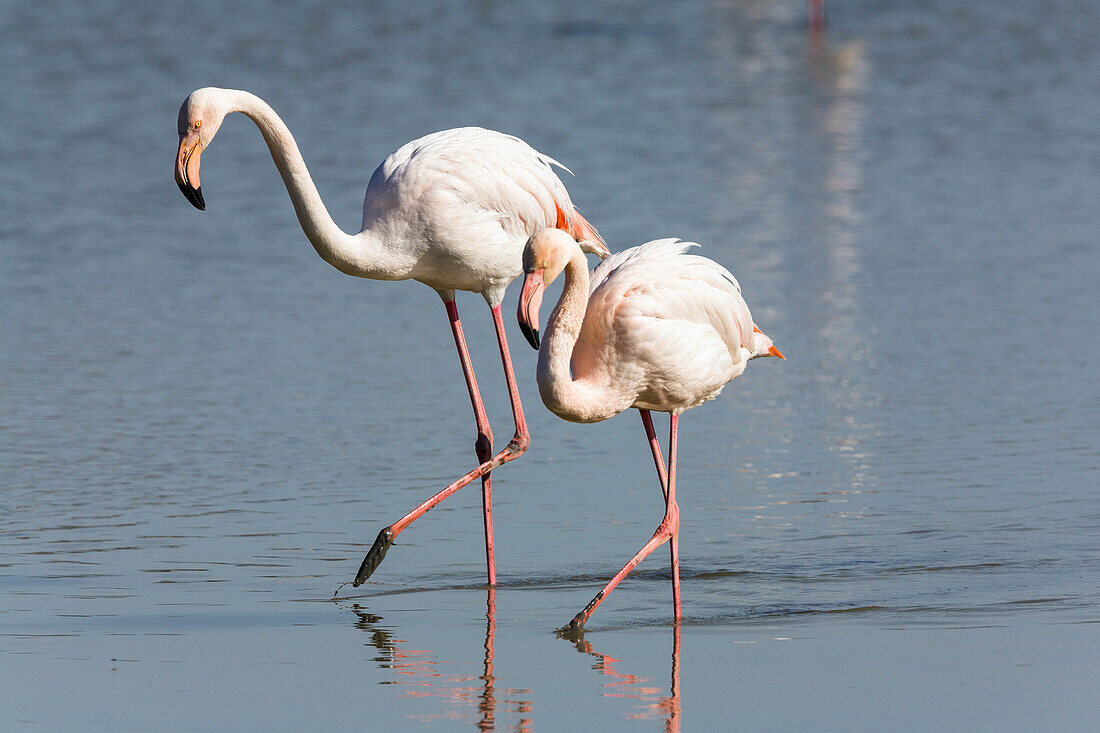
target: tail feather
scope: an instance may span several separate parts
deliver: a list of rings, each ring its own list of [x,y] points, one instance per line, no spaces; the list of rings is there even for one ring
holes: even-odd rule
[[[602,237],[593,225],[585,219],[579,210],[574,209],[575,217],[570,232],[579,241],[588,241],[596,244],[603,245],[606,249],[606,244]]]

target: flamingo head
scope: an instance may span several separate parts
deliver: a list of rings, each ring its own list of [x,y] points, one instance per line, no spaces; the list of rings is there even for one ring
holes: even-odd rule
[[[778,348],[773,345],[772,339],[762,332],[759,328],[753,325],[753,347],[750,359],[762,357],[776,357],[785,360],[785,357]]]
[[[205,203],[202,195],[199,174],[201,154],[204,148],[209,146],[227,112],[220,89],[204,88],[192,92],[181,105],[178,115],[179,144],[175,168],[175,179],[182,193],[192,205],[201,210],[205,210]]]
[[[539,231],[528,240],[523,253],[523,268],[525,275],[519,303],[518,318],[521,330],[534,349],[539,349],[539,310],[545,288],[560,274],[575,252],[584,250],[571,235],[561,229],[547,228]]]

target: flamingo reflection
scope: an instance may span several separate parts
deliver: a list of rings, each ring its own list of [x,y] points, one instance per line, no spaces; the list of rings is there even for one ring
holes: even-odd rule
[[[603,685],[610,690],[604,693],[605,697],[633,698],[642,702],[642,712],[626,716],[631,719],[664,718],[666,733],[676,733],[680,731],[681,710],[679,676],[679,665],[681,634],[681,623],[673,624],[673,640],[669,694],[661,696],[661,688],[648,684],[650,679],[620,671],[614,666],[622,660],[597,652],[581,632],[574,635],[563,631],[562,635],[574,643],[577,650],[596,659],[591,668],[611,679]]]
[[[410,687],[402,694],[407,697],[438,698],[450,708],[443,714],[415,717],[471,720],[480,731],[497,731],[498,704],[505,713],[513,713],[520,716],[511,729],[523,733],[531,731],[533,706],[528,689],[502,689],[498,697],[494,672],[496,620],[495,588],[490,586],[487,590],[485,640],[482,672],[480,676],[443,671],[444,667],[454,667],[455,663],[436,659],[430,650],[408,648],[406,641],[395,637],[393,631],[380,625],[382,618],[357,604],[350,606],[358,618],[354,626],[371,634],[369,643],[381,653],[373,659],[383,668],[391,670],[399,677],[389,683]]]

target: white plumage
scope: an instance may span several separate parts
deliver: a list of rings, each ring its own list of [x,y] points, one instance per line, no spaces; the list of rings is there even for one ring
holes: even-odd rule
[[[351,235],[338,228],[324,205],[290,130],[265,102],[249,92],[204,87],[190,94],[179,110],[175,179],[185,197],[200,210],[206,208],[199,180],[201,152],[210,145],[226,114],[239,111],[253,120],[262,133],[289,194],[304,233],[323,260],[348,275],[379,280],[417,280],[435,289],[443,300],[459,356],[476,421],[478,467],[441,490],[379,534],[353,582],[357,586],[371,576],[397,535],[419,516],[473,480],[482,481],[488,583],[495,583],[491,511],[490,470],[523,454],[530,442],[510,359],[500,306],[507,285],[521,272],[522,252],[527,239],[542,228],[555,227],[590,252],[609,254],[595,229],[577,212],[553,166],[562,166],[515,137],[473,126],[434,133],[408,143],[386,158],[373,174],[366,191],[361,231]],[[492,433],[477,385],[455,303],[456,290],[480,293],[490,305],[515,423],[515,435],[504,449],[493,455]]]
[[[407,276],[439,290],[463,290],[483,293],[492,306],[500,302],[505,286],[520,273],[522,247],[536,230],[557,225],[562,211],[565,228],[590,237],[589,228],[572,204],[568,192],[552,167],[565,167],[515,137],[475,126],[437,132],[407,143],[385,159],[374,173],[367,188],[362,229],[387,232],[390,247],[399,246],[408,255]]]
[[[347,234],[335,224],[321,200],[293,136],[283,122],[263,100],[245,91],[205,88],[191,93],[179,111],[180,145],[177,160],[176,180],[184,194],[200,209],[205,207],[199,184],[199,157],[210,144],[227,113],[243,112],[261,129],[306,235],[323,259],[349,275],[382,280],[416,279],[437,290],[447,302],[456,290],[481,293],[492,307],[500,304],[506,285],[520,273],[522,248],[530,236],[544,227],[559,227],[603,253],[607,253],[597,232],[572,205],[568,192],[553,169],[562,165],[515,137],[473,126],[432,133],[402,146],[377,167],[366,190],[362,228],[357,234]]]
[[[728,382],[742,374],[750,358],[783,355],[755,325],[737,280],[726,268],[704,257],[687,253],[696,244],[675,239],[655,240],[606,258],[590,275],[582,249],[565,233],[548,229],[537,233],[527,244],[523,257],[525,274],[518,316],[526,337],[539,349],[538,384],[544,404],[562,419],[578,422],[603,421],[630,407],[639,409],[666,502],[665,515],[651,538],[569,624],[579,628],[638,563],[666,541],[671,543],[674,617],[681,618],[678,547],[679,512],[676,497],[677,422],[681,413],[717,396]],[[564,290],[547,324],[545,340],[539,345],[538,312],[544,287],[564,271]],[[667,473],[649,411],[670,412],[669,456]]]
[[[752,316],[733,275],[713,260],[686,253],[698,244],[672,239],[655,240],[611,256],[593,271],[588,305],[573,357],[575,379],[594,369],[595,362],[615,352],[618,362],[633,361],[628,371],[636,377],[638,396],[630,406],[660,411],[684,411],[718,395],[726,383],[742,373],[754,347]]]
[[[687,252],[697,244],[673,239],[655,240],[607,257],[589,274],[576,243],[547,231],[536,236],[529,245],[530,262],[547,264],[543,278],[547,283],[564,269],[567,282],[558,306],[548,322],[545,343],[540,350],[538,378],[541,393],[548,408],[564,419],[583,422],[600,421],[631,407],[678,414],[717,396],[727,383],[741,374],[752,357],[771,354],[772,341],[756,329],[736,278],[717,262]]]

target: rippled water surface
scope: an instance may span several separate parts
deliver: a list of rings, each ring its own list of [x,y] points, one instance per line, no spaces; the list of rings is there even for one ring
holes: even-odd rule
[[[18,1],[0,7],[0,54],[5,76],[0,136],[0,664],[0,726],[6,730],[374,729],[515,730],[1093,729],[1100,713],[1100,511],[1096,212],[1100,210],[1100,8],[1094,3],[831,2],[826,35],[809,35],[803,2],[655,3],[134,3]],[[424,285],[348,279],[321,261],[305,241],[259,133],[243,116],[229,118],[202,162],[206,213],[191,209],[171,180],[176,108],[189,90],[206,84],[249,89],[269,100],[292,128],[336,221],[354,230],[371,170],[402,142],[438,129],[474,123],[516,134],[572,168],[571,194],[616,250],[662,235],[693,239],[738,275],[758,320],[789,358],[755,363],[724,395],[681,419],[679,484],[685,622],[672,626],[666,553],[658,552],[608,598],[579,640],[553,634],[650,535],[663,510],[640,424],[632,412],[600,425],[567,425],[542,409],[534,383],[535,355],[507,320],[534,441],[529,454],[495,474],[499,588],[485,588],[478,491],[464,490],[406,531],[369,584],[343,589],[378,530],[473,464],[474,425],[440,300]],[[485,303],[467,293],[458,302],[498,441],[510,436],[510,413]]]

